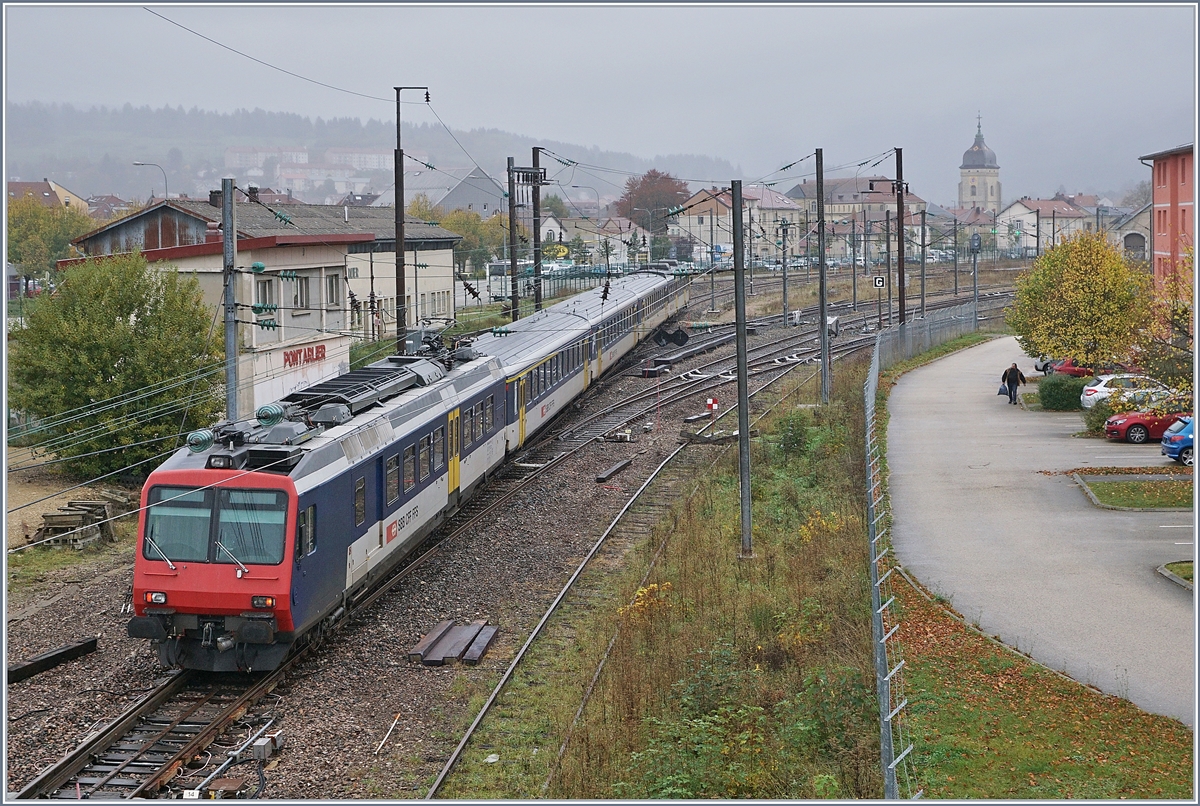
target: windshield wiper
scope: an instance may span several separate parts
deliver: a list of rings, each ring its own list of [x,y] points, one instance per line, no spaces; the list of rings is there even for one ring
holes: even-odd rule
[[[248,574],[249,570],[220,540],[216,541],[216,546],[223,551],[239,566],[240,574]]]
[[[153,539],[153,528],[152,528],[146,538],[147,543],[156,550],[159,555],[166,561],[171,570],[177,570],[176,567],[171,560]]]

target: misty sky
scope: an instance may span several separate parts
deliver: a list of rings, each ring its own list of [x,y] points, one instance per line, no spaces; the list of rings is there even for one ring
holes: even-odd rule
[[[1124,190],[1150,175],[1136,157],[1193,141],[1196,122],[1196,18],[1194,5],[1057,6],[733,6],[729,5],[597,6],[290,6],[5,6],[6,99],[15,102],[169,106],[223,111],[256,107],[311,116],[395,119],[394,85],[430,85],[433,109],[451,129],[490,128],[646,157],[687,152],[727,159],[754,180],[823,147],[827,168],[856,162],[896,146],[903,147],[905,174],[913,192],[940,204],[954,203],[962,154],[973,142],[978,112],[988,146],[997,153],[1005,203],[1021,195]],[[241,57],[152,14],[146,7],[219,42],[289,71],[379,100],[320,87]],[[428,106],[404,104],[405,121],[437,123]],[[811,170],[811,161],[785,174],[789,180]],[[723,183],[731,177],[684,177]],[[891,175],[891,159],[875,170]]]

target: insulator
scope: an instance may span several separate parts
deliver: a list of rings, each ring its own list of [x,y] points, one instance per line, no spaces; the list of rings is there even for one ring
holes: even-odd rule
[[[189,434],[186,440],[187,445],[190,451],[194,453],[199,453],[209,449],[214,443],[215,437],[213,431],[206,429],[202,429]]]
[[[260,424],[265,427],[271,427],[279,423],[284,419],[285,411],[284,407],[278,403],[269,403],[261,406],[257,409],[255,415]]]

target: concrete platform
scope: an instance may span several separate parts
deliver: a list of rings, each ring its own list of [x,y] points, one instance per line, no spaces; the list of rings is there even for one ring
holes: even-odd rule
[[[995,394],[1001,373],[1014,361],[1030,377],[1033,362],[1009,336],[962,351],[902,376],[889,398],[888,456],[896,554],[907,570],[934,592],[946,597],[969,621],[1048,666],[1151,711],[1195,725],[1195,613],[1192,593],[1155,572],[1166,563],[1194,558],[1194,511],[1142,512],[1096,509],[1070,476],[1045,473],[1087,467],[1154,466],[1169,474],[1177,465],[1160,454],[1158,443],[1138,446],[1071,436],[1084,429],[1079,413],[1030,412]]]

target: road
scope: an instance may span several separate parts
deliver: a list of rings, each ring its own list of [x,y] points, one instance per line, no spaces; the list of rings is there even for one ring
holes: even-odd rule
[[[1072,436],[1083,428],[1079,413],[1030,412],[995,394],[1001,374],[1014,360],[1028,376],[1033,364],[1010,336],[965,350],[903,375],[889,397],[888,457],[896,555],[905,568],[932,591],[946,597],[969,622],[1052,668],[1155,713],[1168,715],[1195,726],[1195,618],[1192,592],[1163,578],[1155,569],[1164,563],[1194,558],[1193,512],[1128,512],[1095,508],[1071,477],[1051,473],[1075,468],[1111,466],[1179,466],[1159,454],[1159,444],[1137,446]]]

